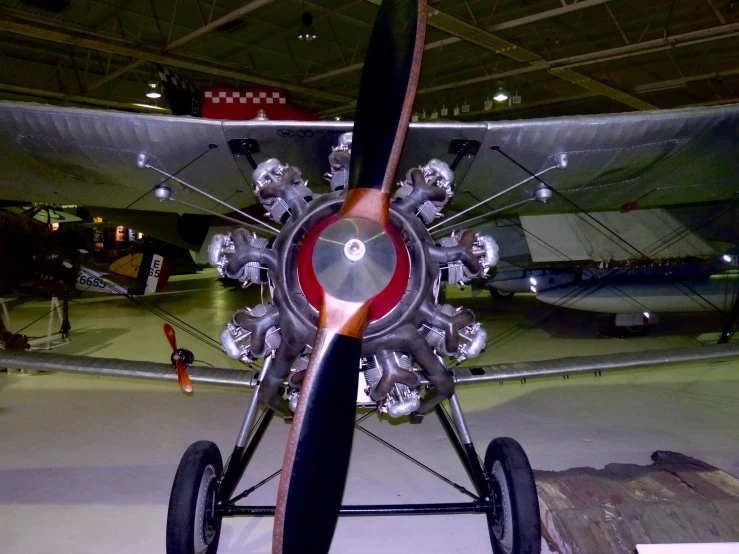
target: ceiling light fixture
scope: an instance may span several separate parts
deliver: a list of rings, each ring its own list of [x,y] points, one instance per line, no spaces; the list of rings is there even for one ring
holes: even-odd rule
[[[503,81],[498,81],[498,89],[496,95],[494,96],[494,100],[500,102],[508,100],[510,94],[505,90]]]
[[[161,97],[161,93],[158,90],[159,84],[153,80],[148,83],[149,90],[145,93],[147,97],[153,99],[157,99]]]
[[[298,39],[308,42],[317,39],[317,34],[312,24],[313,18],[312,14],[308,11],[304,11],[301,18],[302,24],[298,32]]]

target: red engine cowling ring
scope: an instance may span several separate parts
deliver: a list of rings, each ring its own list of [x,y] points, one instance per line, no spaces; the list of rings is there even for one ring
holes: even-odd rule
[[[410,262],[408,252],[400,234],[394,227],[388,225],[385,230],[393,241],[397,258],[395,271],[388,285],[370,301],[370,321],[375,321],[385,316],[397,306],[404,294],[409,281],[410,271]],[[306,235],[298,253],[298,277],[301,288],[307,300],[316,310],[320,310],[323,291],[316,276],[312,263],[313,251],[319,236],[324,229],[339,219],[338,214],[325,219],[314,226]]]

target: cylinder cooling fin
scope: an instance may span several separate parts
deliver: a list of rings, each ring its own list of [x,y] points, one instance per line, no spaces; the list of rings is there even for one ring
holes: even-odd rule
[[[476,357],[484,348],[488,336],[469,310],[436,301],[440,281],[462,285],[472,279],[484,277],[498,261],[498,246],[491,237],[465,230],[457,231],[435,242],[426,227],[443,215],[442,211],[453,194],[454,171],[442,160],[433,159],[408,171],[392,199],[386,233],[396,253],[396,265],[388,283],[375,298],[362,345],[361,371],[363,386],[357,401],[376,405],[380,412],[394,418],[427,411],[454,392],[454,381],[444,359],[457,362]],[[317,276],[314,261],[317,237],[336,220],[346,189],[351,154],[352,134],[341,134],[328,159],[329,170],[325,175],[333,192],[314,196],[299,169],[272,157],[258,165],[252,174],[254,191],[270,217],[283,225],[273,242],[242,229],[212,237],[208,259],[223,277],[236,279],[244,283],[270,284],[271,301],[239,310],[220,335],[223,348],[230,357],[250,365],[265,356],[273,358],[259,391],[261,402],[286,414],[296,409],[317,326],[317,319],[323,294],[321,279],[329,279],[337,287],[342,275]],[[348,257],[343,263],[368,263],[361,258],[373,255],[372,237],[359,235],[349,243],[334,245],[335,255]],[[429,383],[429,387],[422,391],[421,382]]]

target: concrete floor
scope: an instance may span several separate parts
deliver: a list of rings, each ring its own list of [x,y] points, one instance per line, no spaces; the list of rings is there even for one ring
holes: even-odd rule
[[[183,451],[195,440],[211,439],[226,453],[231,451],[249,394],[199,386],[191,399],[181,394],[175,386],[69,375],[1,375],[0,380],[0,532],[3,553],[122,553],[163,552],[167,504],[173,476]],[[739,475],[739,362],[700,363],[613,374],[533,381],[526,384],[482,385],[458,390],[480,455],[494,436],[512,436],[523,444],[535,469],[557,470],[581,466],[601,467],[611,462],[648,464],[651,452],[664,448],[690,455]],[[526,295],[493,304],[487,293],[471,299],[469,290],[450,295],[450,301],[473,308],[495,340],[476,363],[492,363],[697,344],[694,337],[703,332],[720,330],[723,321],[711,316],[669,317],[648,337],[619,340],[598,335],[606,319],[589,314],[555,310]],[[484,518],[479,516],[340,519],[332,553],[490,553]],[[85,298],[71,305],[72,343],[57,352],[161,361],[169,360],[169,348],[161,330],[162,320],[148,311],[122,298]],[[465,501],[458,492],[363,435],[356,434],[345,503]],[[152,308],[164,309],[214,338],[236,308],[257,303],[259,288],[231,289],[217,282],[210,270],[199,275],[173,278],[169,292],[141,300]],[[371,417],[366,427],[451,478],[467,486],[466,478],[437,421],[431,416],[422,426],[396,425]],[[269,553],[272,518],[225,520],[219,553]],[[269,430],[242,483],[247,487],[280,467],[289,426],[277,420]],[[225,355],[177,330],[180,343],[194,350],[197,359],[219,366],[237,367]],[[10,316],[15,330],[48,311],[46,302],[16,302]],[[274,504],[276,480],[254,493],[252,503]],[[45,334],[45,318],[24,332],[34,335]]]

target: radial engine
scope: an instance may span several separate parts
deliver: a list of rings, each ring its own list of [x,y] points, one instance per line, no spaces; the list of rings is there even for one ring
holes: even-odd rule
[[[442,209],[453,195],[454,173],[447,163],[434,158],[426,164],[409,170],[392,198],[386,231],[398,255],[393,279],[372,302],[369,324],[364,336],[360,372],[359,404],[375,406],[392,418],[425,413],[454,392],[454,378],[446,363],[475,358],[485,346],[487,335],[470,310],[437,302],[441,283],[462,284],[474,278],[483,277],[498,261],[498,247],[492,237],[462,229],[435,242],[426,227],[443,214]],[[330,171],[324,175],[334,192],[314,195],[298,169],[273,158],[260,163],[253,173],[253,190],[271,218],[284,226],[272,242],[241,228],[227,235],[215,235],[209,247],[209,261],[223,276],[247,283],[268,285],[272,301],[237,311],[220,336],[224,351],[232,358],[250,365],[263,356],[272,358],[258,390],[260,402],[287,416],[296,408],[316,332],[319,310],[323,297],[320,279],[342,279],[342,264],[372,253],[371,237],[363,242],[359,239],[335,246],[336,265],[327,265],[331,275],[316,276],[312,259],[326,249],[317,241],[322,231],[337,219],[348,181],[352,133],[342,135],[329,157]],[[382,264],[382,258],[372,262]]]

